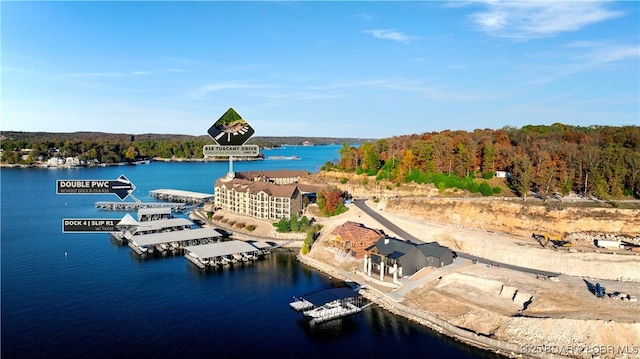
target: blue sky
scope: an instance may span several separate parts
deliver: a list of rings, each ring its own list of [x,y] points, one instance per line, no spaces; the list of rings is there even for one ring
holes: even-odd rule
[[[120,133],[167,133],[201,135],[231,106],[254,127],[256,136],[316,136],[378,138],[445,130],[467,130],[559,122],[576,125],[640,125],[640,3],[636,1],[514,2],[491,1],[351,2],[1,2],[2,130],[62,132],[93,131]]]

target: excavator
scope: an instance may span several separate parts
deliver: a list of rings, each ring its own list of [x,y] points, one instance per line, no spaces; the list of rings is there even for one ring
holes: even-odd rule
[[[573,243],[567,240],[563,240],[560,236],[547,234],[548,233],[540,234],[533,233],[531,237],[535,238],[544,249],[550,241],[553,247],[553,248],[564,247],[573,247]]]

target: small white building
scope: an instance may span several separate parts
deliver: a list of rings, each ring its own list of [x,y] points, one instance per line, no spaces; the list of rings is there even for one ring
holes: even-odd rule
[[[80,160],[76,157],[67,157],[64,163],[65,167],[73,167],[80,166]]]
[[[495,173],[495,177],[498,178],[510,178],[510,173],[506,171],[496,171]]]
[[[47,165],[50,166],[60,166],[64,165],[65,161],[63,158],[57,157],[52,157],[47,160]]]

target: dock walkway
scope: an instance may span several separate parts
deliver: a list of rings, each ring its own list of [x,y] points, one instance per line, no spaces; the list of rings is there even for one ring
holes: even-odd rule
[[[149,193],[151,197],[163,200],[174,201],[185,203],[198,204],[209,200],[214,198],[214,194],[181,190],[171,189],[157,189],[155,190],[151,190]]]

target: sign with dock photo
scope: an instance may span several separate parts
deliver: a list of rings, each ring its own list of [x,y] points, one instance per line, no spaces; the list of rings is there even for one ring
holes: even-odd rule
[[[241,146],[254,134],[254,130],[233,108],[229,108],[208,130],[207,132],[216,143],[222,146]]]

